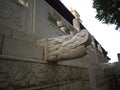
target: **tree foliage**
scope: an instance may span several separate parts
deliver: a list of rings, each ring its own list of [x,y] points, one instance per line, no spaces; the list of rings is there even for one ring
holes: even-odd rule
[[[93,0],[93,8],[95,8],[97,12],[96,17],[95,15],[96,18],[104,23],[109,24],[115,24],[116,25],[116,29],[119,29],[120,27],[120,0]]]

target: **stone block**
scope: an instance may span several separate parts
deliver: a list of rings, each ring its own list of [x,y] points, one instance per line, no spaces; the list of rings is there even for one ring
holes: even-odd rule
[[[9,27],[2,25],[0,25],[0,34],[10,35],[9,36],[11,35],[11,29]]]
[[[38,46],[34,44],[30,43],[20,40],[6,36],[5,36],[3,45],[2,54],[7,55],[15,56],[28,58],[37,59],[43,59],[43,47]]]
[[[0,57],[0,89],[3,88],[7,88],[9,86],[11,86],[16,89],[13,90],[83,90],[83,89],[80,88],[84,88],[84,87],[80,87],[84,84],[84,86],[87,84],[88,87],[89,81],[86,81],[82,80],[81,74],[85,75],[83,74],[85,73],[81,73],[81,70],[85,70],[83,68],[77,67],[68,66],[56,64],[45,63],[31,62],[18,61],[6,60],[2,60]],[[84,90],[88,90],[89,89],[85,89]],[[72,73],[76,72],[75,73],[75,74]],[[4,89],[2,90],[6,90],[6,89]],[[36,88],[38,89],[35,89]],[[8,90],[10,89],[7,89]]]
[[[26,34],[25,32],[17,31],[18,30],[13,30],[12,33],[12,37],[16,38],[17,39],[23,40],[29,42],[35,43],[36,40],[34,36]]]

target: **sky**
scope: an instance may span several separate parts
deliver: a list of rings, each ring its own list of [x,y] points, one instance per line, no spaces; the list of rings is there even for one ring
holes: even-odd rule
[[[116,30],[115,29],[115,25],[112,25],[104,24],[95,18],[96,12],[96,10],[92,8],[93,0],[61,0],[61,1],[70,11],[71,6],[73,10],[75,10],[79,13],[80,17],[80,18],[82,21],[82,23],[86,28],[96,39],[101,45],[108,53],[108,55],[111,59],[110,62],[113,63],[111,62],[116,62],[118,61],[117,54],[120,53],[120,31]]]

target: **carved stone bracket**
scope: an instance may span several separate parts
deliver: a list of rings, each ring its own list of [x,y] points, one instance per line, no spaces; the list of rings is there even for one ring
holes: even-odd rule
[[[88,32],[88,31],[84,29],[82,30],[78,33],[73,36],[71,35],[57,37],[53,38],[49,38],[47,42],[47,60],[49,61],[56,62],[61,61],[68,60],[76,58],[79,58],[87,54],[87,50],[86,46],[88,46],[91,42],[91,36]]]

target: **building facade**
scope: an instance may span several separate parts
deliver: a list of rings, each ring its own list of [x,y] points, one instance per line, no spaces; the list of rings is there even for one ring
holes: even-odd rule
[[[108,75],[106,75],[105,68],[103,67],[103,63],[107,63],[109,59],[108,58],[107,53],[104,49],[92,35],[86,29],[82,24],[78,14],[77,16],[69,11],[67,9],[59,0],[1,0],[0,5],[0,90],[114,90],[114,86],[111,80],[114,78],[107,78]],[[77,12],[73,10],[72,12]]]

